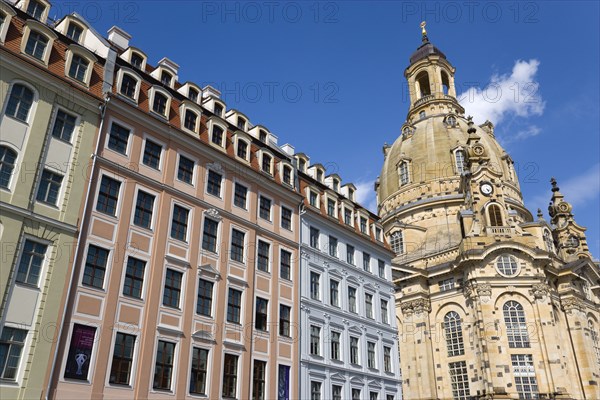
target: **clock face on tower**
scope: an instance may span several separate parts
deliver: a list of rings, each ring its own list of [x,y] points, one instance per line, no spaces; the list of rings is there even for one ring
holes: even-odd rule
[[[493,187],[490,183],[486,182],[482,183],[481,182],[480,189],[481,193],[485,195],[486,196],[490,196],[493,192]]]

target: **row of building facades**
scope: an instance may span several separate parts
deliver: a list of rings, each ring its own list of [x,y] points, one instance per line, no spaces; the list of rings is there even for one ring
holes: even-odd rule
[[[288,144],[278,145],[278,136],[226,105],[215,88],[178,81],[179,65],[165,57],[152,67],[144,51],[130,45],[131,36],[114,26],[105,38],[76,12],[53,21],[48,18],[52,6],[45,0],[0,1],[0,237],[1,241],[0,306],[0,394],[1,398],[104,399],[159,398],[416,400],[521,399],[600,399],[600,271],[587,246],[584,228],[575,222],[572,207],[553,180],[547,222],[540,210],[536,220],[524,205],[513,160],[496,141],[492,122],[476,126],[456,99],[454,68],[422,31],[422,44],[412,55],[404,74],[410,90],[410,106],[399,136],[383,149],[383,169],[375,184],[378,216],[356,202],[356,188]]]
[[[130,35],[114,26],[105,38],[76,12],[52,22],[48,17],[51,6],[46,0],[23,0],[12,3],[0,2],[1,101],[0,134],[0,234],[2,241],[0,372],[0,392],[3,398],[124,398],[347,399],[401,399],[400,376],[391,257],[378,217],[354,201],[356,188],[287,144],[279,145],[277,136],[236,110],[228,109],[217,90],[178,80],[179,65],[165,57],[152,67],[143,51],[129,45]]]

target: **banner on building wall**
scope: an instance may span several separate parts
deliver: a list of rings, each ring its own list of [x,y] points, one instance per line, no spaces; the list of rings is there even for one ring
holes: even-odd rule
[[[279,365],[278,392],[278,400],[290,400],[289,394],[290,372],[290,367],[283,365]]]
[[[95,338],[96,328],[83,325],[75,324],[73,330],[64,376],[65,378],[70,379],[87,380],[91,356]]]

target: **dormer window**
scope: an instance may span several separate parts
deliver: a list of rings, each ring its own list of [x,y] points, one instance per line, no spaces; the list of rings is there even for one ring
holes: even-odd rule
[[[243,159],[246,160],[248,159],[248,144],[246,141],[238,139],[236,153],[238,157]]]
[[[197,127],[198,115],[193,111],[189,109],[186,109],[185,114],[184,123],[184,127],[189,130],[195,132],[196,132]]]
[[[305,172],[306,165],[306,161],[303,159],[299,159],[298,165],[298,169],[303,172]]]
[[[402,161],[399,166],[399,171],[400,183],[401,185],[405,185],[409,183],[410,179],[409,178],[409,169],[408,162],[406,161]]]
[[[246,124],[246,120],[244,118],[240,117],[238,117],[237,122],[237,127],[242,130],[245,130]]]
[[[43,60],[47,45],[48,45],[48,38],[44,35],[38,32],[34,31],[30,31],[29,37],[24,52],[40,60]]]
[[[293,184],[292,183],[292,177],[291,179],[292,173],[292,169],[290,166],[286,165],[284,165],[283,168],[282,178],[283,182],[289,185]]]
[[[270,155],[263,152],[262,154],[262,158],[261,167],[262,171],[272,175],[271,168],[272,161],[272,157]]]
[[[221,117],[223,113],[223,106],[217,103],[214,103],[213,111],[215,115]]]
[[[323,178],[323,171],[319,169],[317,169],[316,174],[316,179],[320,182],[322,182]]]
[[[127,74],[123,74],[120,89],[120,93],[128,98],[135,99],[136,95],[136,91],[138,82],[132,75]]]
[[[69,75],[70,77],[84,83],[88,67],[89,67],[89,61],[84,58],[80,55],[74,54],[71,60],[71,64],[69,70]]]
[[[340,184],[339,180],[335,179],[334,178],[332,182],[333,190],[337,192],[338,190],[339,192],[339,184]]]
[[[354,201],[354,190],[352,188],[348,188],[349,200]]]
[[[309,204],[314,207],[319,208],[318,195],[315,191],[310,190],[309,193]]]
[[[27,9],[27,14],[28,14],[39,20],[42,16],[44,12],[46,7],[40,2],[36,0],[30,0]]]
[[[327,198],[327,214],[332,217],[335,217],[336,215],[336,210],[337,208],[336,201],[330,198]]]
[[[344,208],[344,223],[347,225],[353,225],[352,216],[352,210],[348,208]]]
[[[259,132],[259,140],[264,143],[266,143],[267,139],[267,133],[265,131],[261,130]]]
[[[70,22],[67,31],[66,36],[77,42],[79,42],[81,38],[81,36],[83,32],[83,28],[82,28],[78,25],[72,22]]]
[[[161,78],[161,82],[166,86],[171,86],[172,80],[173,78],[171,74],[165,71],[162,71]]]
[[[191,101],[196,102],[197,102],[199,95],[199,91],[194,88],[190,87],[188,92],[188,96]]]
[[[212,143],[222,147],[223,145],[223,137],[224,131],[220,126],[214,125],[213,124],[211,138]]]
[[[153,107],[153,111],[161,115],[166,116],[166,111],[168,100],[166,96],[161,93],[156,92],[154,95]]]
[[[130,62],[133,66],[139,69],[142,69],[144,59],[141,55],[132,52]]]
[[[361,233],[366,234],[368,234],[368,222],[367,218],[361,216],[360,219],[360,229]]]

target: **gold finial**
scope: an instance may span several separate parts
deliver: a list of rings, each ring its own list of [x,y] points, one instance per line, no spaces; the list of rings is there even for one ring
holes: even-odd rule
[[[422,30],[422,34],[423,36],[427,36],[427,32],[425,28],[426,24],[425,20],[424,22],[423,20],[420,25],[420,26]]]

